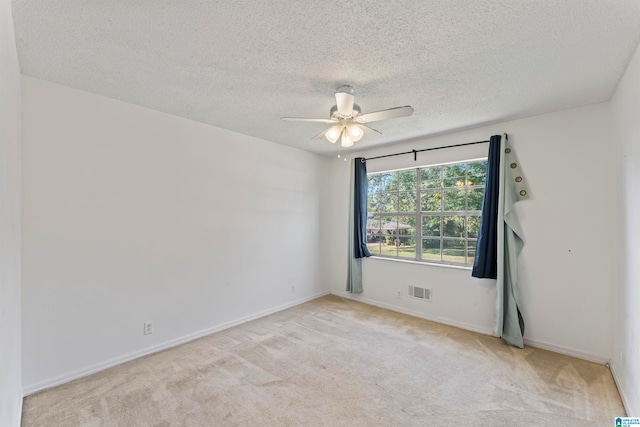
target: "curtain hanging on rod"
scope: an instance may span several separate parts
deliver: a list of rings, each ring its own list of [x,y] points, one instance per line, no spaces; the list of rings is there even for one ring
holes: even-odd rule
[[[529,197],[522,171],[513,151],[508,144],[506,134],[502,137],[496,135],[491,137],[488,159],[485,189],[478,240],[472,275],[479,278],[496,278],[496,305],[494,319],[494,334],[503,338],[507,343],[523,349],[524,320],[519,307],[519,294],[517,268],[517,259],[524,243],[519,222],[513,209],[516,203]]]
[[[367,208],[368,183],[367,172],[365,159],[359,157],[354,159],[351,165],[349,221],[348,269],[347,286],[347,291],[353,293],[360,293],[363,291],[362,284],[362,273],[361,258],[372,256],[371,255],[366,245]]]

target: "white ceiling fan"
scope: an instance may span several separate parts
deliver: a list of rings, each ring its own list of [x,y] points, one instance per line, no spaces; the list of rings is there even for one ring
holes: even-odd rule
[[[410,116],[415,110],[410,106],[397,107],[369,113],[361,114],[361,109],[354,101],[353,88],[348,85],[344,85],[337,88],[335,92],[336,104],[330,110],[330,119],[325,119],[285,117],[281,120],[290,121],[321,122],[334,125],[312,138],[326,137],[331,143],[336,143],[339,139],[342,147],[349,147],[353,145],[363,137],[365,129],[369,129],[379,133],[380,132],[366,125],[366,123],[402,117]]]

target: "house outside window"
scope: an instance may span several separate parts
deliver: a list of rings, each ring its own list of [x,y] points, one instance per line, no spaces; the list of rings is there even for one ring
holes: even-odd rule
[[[474,260],[485,181],[487,159],[478,160],[403,170],[368,174],[368,204],[367,245],[373,256],[414,260],[424,262],[471,266]]]

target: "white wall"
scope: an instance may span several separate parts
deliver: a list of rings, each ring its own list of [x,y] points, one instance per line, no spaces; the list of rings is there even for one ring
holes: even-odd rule
[[[612,141],[616,141],[618,151],[616,169],[619,175],[621,214],[617,222],[620,242],[618,246],[618,287],[615,300],[614,311],[615,315],[613,332],[614,342],[612,366],[620,391],[630,416],[640,416],[640,248],[637,243],[640,239],[640,224],[638,220],[640,213],[640,200],[637,195],[640,184],[640,47],[639,47],[617,88],[611,103],[613,130]]]
[[[23,344],[24,385],[27,393],[82,375],[170,343],[303,300],[329,291],[323,261],[321,217],[324,173],[329,160],[321,156],[24,76],[23,81],[24,162],[23,167]],[[142,336],[143,321],[154,321],[154,334]]]
[[[526,321],[525,343],[603,362],[611,357],[613,248],[614,240],[612,225],[615,197],[614,157],[608,135],[610,127],[608,103],[603,103],[469,130],[391,147],[355,153],[367,157],[396,152],[484,140],[495,134],[508,133],[510,142],[516,152],[529,185],[531,198],[516,204],[526,243],[520,258],[520,284],[523,314]],[[491,333],[495,295],[494,281],[471,278],[469,270],[397,262],[370,258],[363,261],[363,294],[357,297],[361,300],[477,331]],[[335,249],[332,258],[331,288],[339,294],[345,290],[346,270],[346,219],[348,195],[348,163],[335,160],[332,164],[334,201],[332,235]],[[368,161],[368,171],[373,171],[475,158],[487,153],[487,144],[419,154],[417,164],[411,156]],[[405,297],[408,284],[423,285],[433,289],[433,303],[427,303]],[[403,297],[398,299],[395,292],[403,290]]]
[[[0,426],[20,426],[22,403],[21,360],[21,266],[20,262],[21,226],[20,200],[21,196],[21,126],[20,122],[21,96],[20,72],[16,50],[10,1],[1,0],[0,5]]]

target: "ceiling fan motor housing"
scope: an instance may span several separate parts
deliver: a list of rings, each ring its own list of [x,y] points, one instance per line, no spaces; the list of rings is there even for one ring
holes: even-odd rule
[[[361,113],[361,109],[359,105],[355,104],[353,104],[353,110],[351,114],[346,116],[339,113],[337,105],[332,106],[330,110],[330,118],[338,120],[347,119],[351,118],[352,119],[356,117]]]

